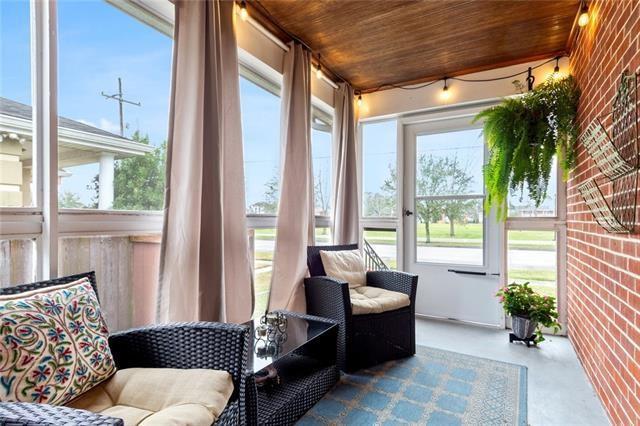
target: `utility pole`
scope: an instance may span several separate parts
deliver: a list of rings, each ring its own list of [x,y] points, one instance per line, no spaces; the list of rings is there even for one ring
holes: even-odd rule
[[[122,88],[122,83],[120,77],[118,77],[118,93],[111,95],[106,94],[102,90],[101,95],[108,99],[112,99],[118,101],[119,105],[120,134],[120,136],[124,137],[124,127],[123,108],[123,104],[126,103],[137,106],[141,106],[141,102],[135,102],[128,100],[124,99]]]

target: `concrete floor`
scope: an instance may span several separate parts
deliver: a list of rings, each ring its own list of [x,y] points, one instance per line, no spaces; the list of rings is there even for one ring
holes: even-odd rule
[[[610,424],[602,406],[584,372],[568,339],[564,337],[548,336],[539,348],[527,348],[524,344],[508,343],[508,331],[445,321],[418,318],[416,322],[416,344],[502,361],[528,366],[528,422],[532,425],[582,425],[606,425]]]

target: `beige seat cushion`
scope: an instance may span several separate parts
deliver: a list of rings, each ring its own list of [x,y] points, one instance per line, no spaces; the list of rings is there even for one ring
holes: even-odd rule
[[[211,425],[219,416],[225,407],[233,391],[233,382],[229,372],[206,369],[130,368],[117,371],[113,377],[68,403],[69,407],[82,409],[124,419],[125,426],[136,425]]]
[[[320,254],[322,262],[326,275],[330,277],[335,278],[348,283],[350,288],[366,285],[366,272],[364,260],[359,250],[351,250],[327,251],[321,250]]]
[[[394,310],[410,305],[410,300],[407,294],[369,286],[363,286],[350,289],[350,296],[352,309],[352,313],[355,315],[378,313]]]

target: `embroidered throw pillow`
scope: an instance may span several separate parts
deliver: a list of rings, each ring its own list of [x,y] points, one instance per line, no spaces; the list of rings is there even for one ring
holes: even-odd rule
[[[32,402],[62,405],[108,378],[115,372],[115,365],[108,344],[108,331],[100,310],[97,298],[89,280],[85,278],[74,282],[13,295],[0,296],[0,401]]]

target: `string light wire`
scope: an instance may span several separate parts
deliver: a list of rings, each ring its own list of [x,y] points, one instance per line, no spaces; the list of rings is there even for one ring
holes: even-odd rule
[[[557,56],[534,66],[512,74],[498,77],[481,79],[472,79],[460,77],[445,77],[422,84],[418,85],[402,85],[387,83],[370,90],[361,91],[361,92],[372,93],[385,89],[393,88],[405,90],[416,90],[424,88],[440,82],[446,82],[446,80],[454,80],[463,82],[474,83],[494,82],[513,78],[528,73],[529,69],[533,70],[537,69],[554,61],[559,61],[559,59],[567,55],[560,55],[562,56]]]
[[[482,79],[472,79],[460,77],[450,77],[442,78],[417,85],[386,83],[372,89],[356,89],[360,97],[363,93],[368,94],[380,91],[380,90],[394,88],[404,90],[417,90],[428,87],[439,82],[449,80],[453,80],[470,83],[482,83],[500,81],[516,77],[530,72],[554,61],[558,62],[560,58],[568,56],[565,53],[545,61],[535,66],[531,67],[519,72],[508,75],[498,77]],[[281,26],[277,22],[267,8],[263,6],[259,0],[251,2],[258,7],[266,18],[290,38],[306,47],[309,51],[314,52],[310,45]],[[346,84],[350,84],[347,80],[331,69],[331,74]],[[321,69],[320,60],[320,56],[318,53],[318,62],[319,67],[316,69]]]

